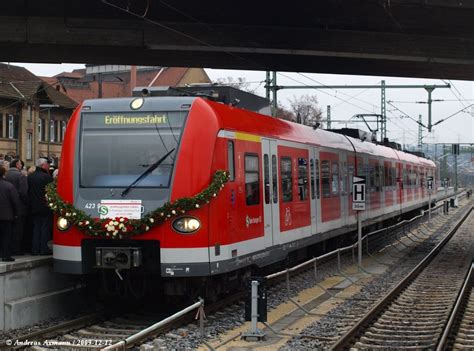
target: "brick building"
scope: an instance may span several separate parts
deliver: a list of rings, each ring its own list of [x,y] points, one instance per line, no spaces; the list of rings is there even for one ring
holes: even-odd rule
[[[131,66],[125,65],[86,65],[86,69],[80,69],[69,72],[64,72],[52,77],[41,77],[44,81],[53,86],[59,91],[67,95],[72,99],[79,103],[86,99],[124,97],[131,96],[132,87],[151,86],[173,86],[177,87],[195,83],[212,83],[204,69],[200,68],[167,67],[145,66],[140,66],[136,67],[136,75],[131,74]]]
[[[28,166],[33,165],[35,160],[39,157],[48,157],[56,162],[60,156],[63,137],[67,122],[73,110],[77,106],[76,102],[23,67],[0,63],[0,159],[10,159],[14,157],[20,157]]]

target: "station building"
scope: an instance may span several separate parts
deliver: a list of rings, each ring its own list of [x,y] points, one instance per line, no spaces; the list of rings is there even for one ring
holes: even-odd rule
[[[212,83],[203,68],[195,68],[147,66],[139,66],[135,69],[126,65],[88,65],[83,69],[60,73],[53,77],[38,77],[23,67],[0,63],[0,159],[10,160],[17,157],[25,161],[26,166],[34,165],[34,161],[40,157],[48,158],[56,166],[60,160],[62,143],[68,119],[76,106],[86,99],[103,98],[114,98],[131,96],[133,88],[137,86],[184,86],[195,83]]]

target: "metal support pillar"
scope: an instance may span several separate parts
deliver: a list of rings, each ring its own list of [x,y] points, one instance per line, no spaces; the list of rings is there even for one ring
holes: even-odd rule
[[[433,87],[425,87],[425,89],[428,93],[428,132],[430,133],[432,129],[432,93],[434,89]]]
[[[270,71],[266,71],[265,88],[265,96],[270,102],[271,98],[271,80]]]
[[[327,105],[327,129],[331,129],[331,106],[329,105]]]
[[[276,71],[273,71],[272,74],[272,91],[273,95],[272,100],[272,116],[276,117],[277,113],[278,104],[277,99],[277,75]]]
[[[385,80],[382,80],[381,83],[381,126],[380,130],[381,140],[382,144],[384,140],[387,136],[387,130],[386,125],[387,127],[386,118],[386,87]]]
[[[422,125],[422,116],[420,113],[418,120],[418,146],[420,149],[421,152],[423,136],[422,134],[423,132]]]
[[[249,331],[242,334],[242,339],[249,340],[260,340],[265,337],[265,333],[257,327],[258,317],[258,297],[259,299],[258,292],[259,282],[255,280],[251,280],[251,328]]]

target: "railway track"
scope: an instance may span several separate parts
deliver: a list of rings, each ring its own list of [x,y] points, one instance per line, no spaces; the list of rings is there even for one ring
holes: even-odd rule
[[[459,295],[452,313],[439,344],[437,350],[454,349],[474,349],[474,292],[473,288],[474,282],[474,261],[467,275],[462,289]]]
[[[472,261],[472,227],[474,223],[474,215],[471,208],[462,218],[444,239],[437,245],[425,259],[419,264],[396,286],[332,346],[333,350],[354,349],[434,349],[438,343],[449,318],[458,294],[463,284],[465,276]]]

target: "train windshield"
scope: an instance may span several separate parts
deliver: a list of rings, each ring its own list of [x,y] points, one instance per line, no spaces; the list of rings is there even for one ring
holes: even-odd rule
[[[83,113],[82,124],[80,162],[80,187],[127,187],[137,179],[148,168],[174,149],[158,167],[136,184],[134,188],[159,187],[164,188],[169,187],[180,139],[187,114],[186,112],[109,113]]]

